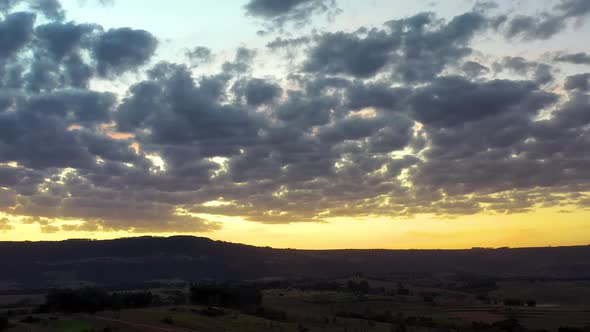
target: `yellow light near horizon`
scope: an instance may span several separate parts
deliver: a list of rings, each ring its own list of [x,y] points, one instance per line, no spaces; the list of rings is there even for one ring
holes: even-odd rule
[[[464,216],[449,220],[441,220],[434,216],[419,216],[405,220],[393,220],[389,218],[342,218],[332,219],[327,223],[297,223],[281,225],[268,225],[246,221],[238,217],[199,215],[213,221],[223,222],[224,229],[215,232],[192,234],[224,241],[283,248],[318,249],[333,249],[342,248],[361,249],[372,248],[395,249],[457,249],[477,247],[516,247],[585,245],[590,243],[590,210],[580,210],[570,213],[562,213],[557,209],[541,209],[534,212],[508,215],[483,215]],[[0,233],[0,240],[6,241],[41,240],[61,240],[69,238],[83,238],[106,239],[147,235],[162,236],[174,235],[174,233],[157,233],[153,234],[120,232],[72,232],[42,233],[38,225],[13,223],[14,229]]]

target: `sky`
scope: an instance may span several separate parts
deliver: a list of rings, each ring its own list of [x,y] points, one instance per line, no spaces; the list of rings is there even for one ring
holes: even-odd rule
[[[585,41],[590,35],[590,2],[586,0],[503,1],[294,0],[0,0],[0,241],[61,240],[71,238],[109,238],[187,234],[261,246],[314,249],[345,248],[449,248],[583,245],[590,244],[590,45]]]

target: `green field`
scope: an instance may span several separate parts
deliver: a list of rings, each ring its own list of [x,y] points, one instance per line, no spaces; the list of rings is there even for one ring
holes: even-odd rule
[[[346,286],[349,281],[359,282],[362,278],[334,279],[335,290],[318,290],[306,284],[297,283],[288,287],[265,288],[262,292],[262,307],[281,314],[280,318],[275,318],[256,312],[211,308],[204,306],[166,304],[167,299],[189,296],[184,289],[152,289],[153,293],[158,295],[164,301],[161,305],[148,308],[98,312],[94,314],[35,314],[31,311],[43,300],[41,295],[4,296],[0,298],[5,308],[20,308],[24,305],[29,305],[27,312],[13,311],[10,320],[14,325],[9,331],[85,332],[108,331],[191,331],[206,332],[233,331],[237,332],[274,331],[337,331],[341,332],[380,331],[463,331],[477,325],[488,326],[514,318],[524,328],[534,330],[556,331],[563,326],[581,327],[590,325],[590,306],[587,302],[590,295],[590,283],[583,281],[551,281],[501,280],[484,296],[463,280],[421,280],[415,283],[410,280],[375,280],[364,278],[370,288],[364,293],[347,290]],[[534,299],[537,303],[535,307],[523,306],[510,307],[501,303],[504,298]],[[207,315],[207,310],[220,311],[217,315]],[[402,295],[396,293],[399,288],[405,289]]]

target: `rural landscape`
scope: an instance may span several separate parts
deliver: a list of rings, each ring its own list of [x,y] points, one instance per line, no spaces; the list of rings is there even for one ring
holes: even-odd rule
[[[322,251],[260,248],[190,237],[154,238],[149,237],[104,241],[73,240],[55,243],[0,243],[2,262],[17,258],[3,273],[0,309],[6,331],[292,331],[507,331],[554,331],[565,332],[588,331],[590,324],[590,246],[516,249],[422,250],[346,250]]]

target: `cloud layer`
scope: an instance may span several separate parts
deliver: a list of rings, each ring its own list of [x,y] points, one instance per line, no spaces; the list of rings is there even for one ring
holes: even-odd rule
[[[547,39],[564,30],[564,20],[583,20],[590,11],[586,1],[562,0],[540,17],[499,13],[482,6],[444,21],[434,13],[423,13],[352,31],[315,32],[310,35],[274,38],[263,51],[241,47],[217,69],[196,76],[193,68],[212,61],[214,55],[207,47],[186,48],[187,64],[153,60],[160,42],[150,32],[126,27],[106,29],[97,24],[69,22],[57,1],[29,1],[28,12],[15,12],[17,1],[1,1],[0,40],[0,206],[7,216],[25,223],[39,223],[45,231],[57,231],[55,220],[83,222],[59,227],[69,231],[202,232],[219,229],[222,224],[208,220],[206,215],[235,216],[262,223],[324,222],[334,217],[386,216],[397,219],[427,213],[447,217],[480,213],[516,213],[539,207],[568,206],[588,207],[590,187],[590,77],[587,53],[560,53],[545,61],[509,55],[503,58],[480,57],[473,40],[489,34],[504,38]],[[327,12],[337,5],[332,1],[251,1],[244,6],[247,13],[279,26],[308,19],[311,14]],[[252,73],[257,58],[282,52],[289,47],[301,55],[292,59],[293,72],[287,77],[259,77]],[[120,91],[95,90],[93,82],[114,82],[131,73],[142,78]],[[565,77],[556,76],[562,63],[579,66],[579,73]],[[1,219],[0,230],[10,230],[8,219]]]

